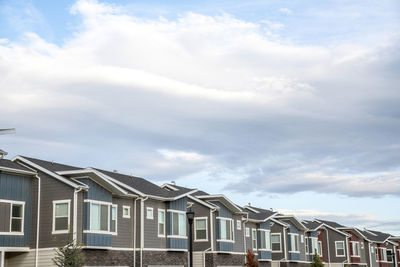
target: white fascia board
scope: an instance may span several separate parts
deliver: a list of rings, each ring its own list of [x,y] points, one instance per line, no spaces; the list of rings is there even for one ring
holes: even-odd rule
[[[326,224],[323,224],[325,227],[330,229],[345,236],[350,237],[351,237],[351,234],[349,234],[337,229]]]
[[[271,221],[280,225],[287,228],[290,227],[289,225],[276,219],[274,218],[275,217],[271,218]]]
[[[62,171],[56,172],[57,174],[61,175],[65,175],[84,174],[92,173],[94,174],[105,182],[109,185],[114,188],[121,193],[125,195],[129,194],[128,193],[127,191],[123,189],[104,177],[102,173],[92,168],[87,168],[79,170]]]
[[[303,228],[302,230],[308,231],[307,230],[309,229],[304,225],[303,225],[301,221],[297,219],[294,215],[283,215],[279,216],[274,216],[274,218],[279,219],[292,219],[296,221],[297,221],[301,228]]]
[[[199,199],[194,196],[190,195],[188,195],[188,198],[192,199],[192,200],[197,202],[211,209],[216,209],[217,207],[204,201]]]
[[[260,212],[254,209],[247,205],[243,207],[245,208],[243,209],[247,209],[255,213],[260,213]]]
[[[211,195],[195,196],[201,199],[223,199],[225,200],[237,210],[236,212],[239,213],[243,212],[242,209],[241,209],[237,206],[229,199],[225,196],[221,194],[217,194],[219,195]]]
[[[164,184],[160,187],[165,188],[166,187],[174,191],[179,191],[179,189],[169,184],[166,183]]]
[[[2,171],[15,173],[20,174],[31,175],[33,176],[37,174],[37,172],[28,171],[24,170],[22,170],[6,167],[0,166],[0,170]]]
[[[198,191],[198,189],[195,189],[193,190],[178,196],[174,197],[173,200],[176,200],[181,198],[184,197],[188,196]]]
[[[58,174],[48,170],[47,169],[28,160],[20,156],[17,156],[13,158],[12,161],[20,161],[34,168],[39,170],[68,185],[76,189],[84,188],[88,188],[88,186],[84,187],[80,185],[78,185],[70,181],[70,180],[59,175]]]

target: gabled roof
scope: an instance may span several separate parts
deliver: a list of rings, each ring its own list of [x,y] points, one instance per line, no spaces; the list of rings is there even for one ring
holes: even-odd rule
[[[339,224],[339,223],[331,221],[326,220],[316,219],[316,221],[321,222],[334,228],[340,228],[345,226]]]
[[[305,220],[302,221],[302,222],[309,230],[310,231],[316,231],[320,228],[323,227],[323,223],[321,222]]]
[[[6,159],[0,159],[0,171],[12,172],[14,173],[30,175],[34,175],[37,173],[25,167],[10,160]]]
[[[247,205],[243,207],[243,211],[244,211],[248,213],[248,218],[249,220],[258,221],[265,221],[269,219],[275,215],[276,213],[276,212],[269,210],[258,208]]]
[[[200,199],[208,202],[213,201],[217,201],[221,203],[226,207],[232,211],[236,213],[240,213],[242,214],[244,213],[240,207],[233,203],[230,199],[225,196],[221,194],[212,195],[206,194],[208,195],[195,195],[196,197]]]
[[[274,215],[274,219],[281,220],[290,220],[296,227],[297,228],[301,230],[308,230],[308,228],[298,219],[293,215],[285,215],[279,214],[275,216]]]
[[[290,225],[282,221],[275,219],[272,217],[271,220],[271,222],[281,225],[282,227],[289,228],[290,226]]]
[[[387,241],[388,241],[391,236],[390,234],[377,231],[370,230],[364,229],[364,230],[360,232],[369,239],[368,240],[372,241],[373,242],[379,243],[383,243]]]

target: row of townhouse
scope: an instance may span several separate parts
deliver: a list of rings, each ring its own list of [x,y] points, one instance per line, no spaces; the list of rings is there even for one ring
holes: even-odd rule
[[[54,249],[72,241],[82,244],[87,266],[132,266],[137,267],[188,266],[188,226],[185,212],[190,209],[195,213],[194,224],[193,261],[195,267],[216,266],[243,266],[248,249],[255,254],[260,266],[309,266],[315,250],[327,266],[341,266],[400,267],[399,243],[400,239],[384,233],[347,227],[325,220],[301,221],[293,216],[280,214],[274,211],[248,206],[241,207],[223,195],[212,195],[202,191],[169,184],[158,186],[144,179],[90,167],[82,168],[22,156],[18,156],[10,160],[0,158],[0,267],[29,266],[42,267],[53,266]]]

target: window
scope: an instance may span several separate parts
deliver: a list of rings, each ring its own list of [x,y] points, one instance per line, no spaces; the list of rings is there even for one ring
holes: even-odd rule
[[[121,217],[126,218],[130,218],[130,206],[123,206],[123,216]]]
[[[307,237],[305,237],[305,250],[306,254],[307,254],[311,253],[309,251],[309,238]]]
[[[160,237],[164,237],[165,235],[165,210],[159,209],[158,210],[158,236]]]
[[[299,238],[298,234],[293,234],[289,233],[290,237],[290,251],[288,252],[294,252],[298,253],[299,251]]]
[[[171,212],[172,216],[172,235],[176,237],[186,237],[186,215],[185,213]]]
[[[208,240],[207,235],[207,218],[205,217],[203,218],[195,218],[195,241],[206,241]]]
[[[360,257],[360,247],[359,242],[351,242],[352,244],[352,256],[355,257]]]
[[[95,231],[108,231],[109,229],[109,205],[102,204],[91,202],[90,207],[90,230]]]
[[[114,233],[117,233],[117,205],[112,205],[111,208],[111,220],[110,231]]]
[[[253,250],[256,250],[257,248],[257,233],[256,229],[252,229],[252,244]]]
[[[318,241],[318,247],[317,252],[319,256],[322,256],[322,242],[320,241]]]
[[[379,248],[380,254],[380,261],[387,262],[387,255],[386,248]]]
[[[247,226],[245,229],[245,233],[246,237],[250,237],[250,230]]]
[[[336,255],[338,257],[344,257],[345,255],[345,248],[344,241],[335,241],[335,245]]]
[[[265,250],[270,251],[271,249],[270,232],[271,231],[267,230],[259,229],[260,235],[260,245],[259,249],[261,250]]]
[[[303,242],[304,244],[304,235],[299,236],[302,237],[300,239],[302,244]]]
[[[219,220],[220,224],[220,240],[227,241],[233,241],[233,220],[229,219],[220,218],[216,218]]]
[[[148,219],[152,219],[154,218],[153,213],[153,208],[151,207],[147,207],[146,212],[146,218]]]
[[[377,246],[376,248],[375,246],[375,256],[377,263],[379,261],[378,250]]]
[[[24,212],[24,204],[18,204],[12,203],[11,206],[11,219],[10,232],[21,233],[23,232],[23,228]]]
[[[392,249],[387,249],[387,261],[389,262],[393,262],[393,258],[392,251],[393,253]]]
[[[241,230],[241,221],[239,220],[236,221],[237,226],[237,230]]]
[[[58,201],[53,201],[53,226],[52,233],[55,234],[68,233],[69,231],[70,217],[70,200],[56,200]]]
[[[271,244],[272,252],[281,252],[281,234],[279,233],[274,233],[272,234],[271,235]]]

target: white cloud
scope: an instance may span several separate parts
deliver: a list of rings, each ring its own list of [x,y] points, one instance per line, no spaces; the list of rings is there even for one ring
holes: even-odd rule
[[[277,10],[280,10],[278,11],[284,14],[288,15],[292,14],[292,10],[288,8],[281,8]]]

